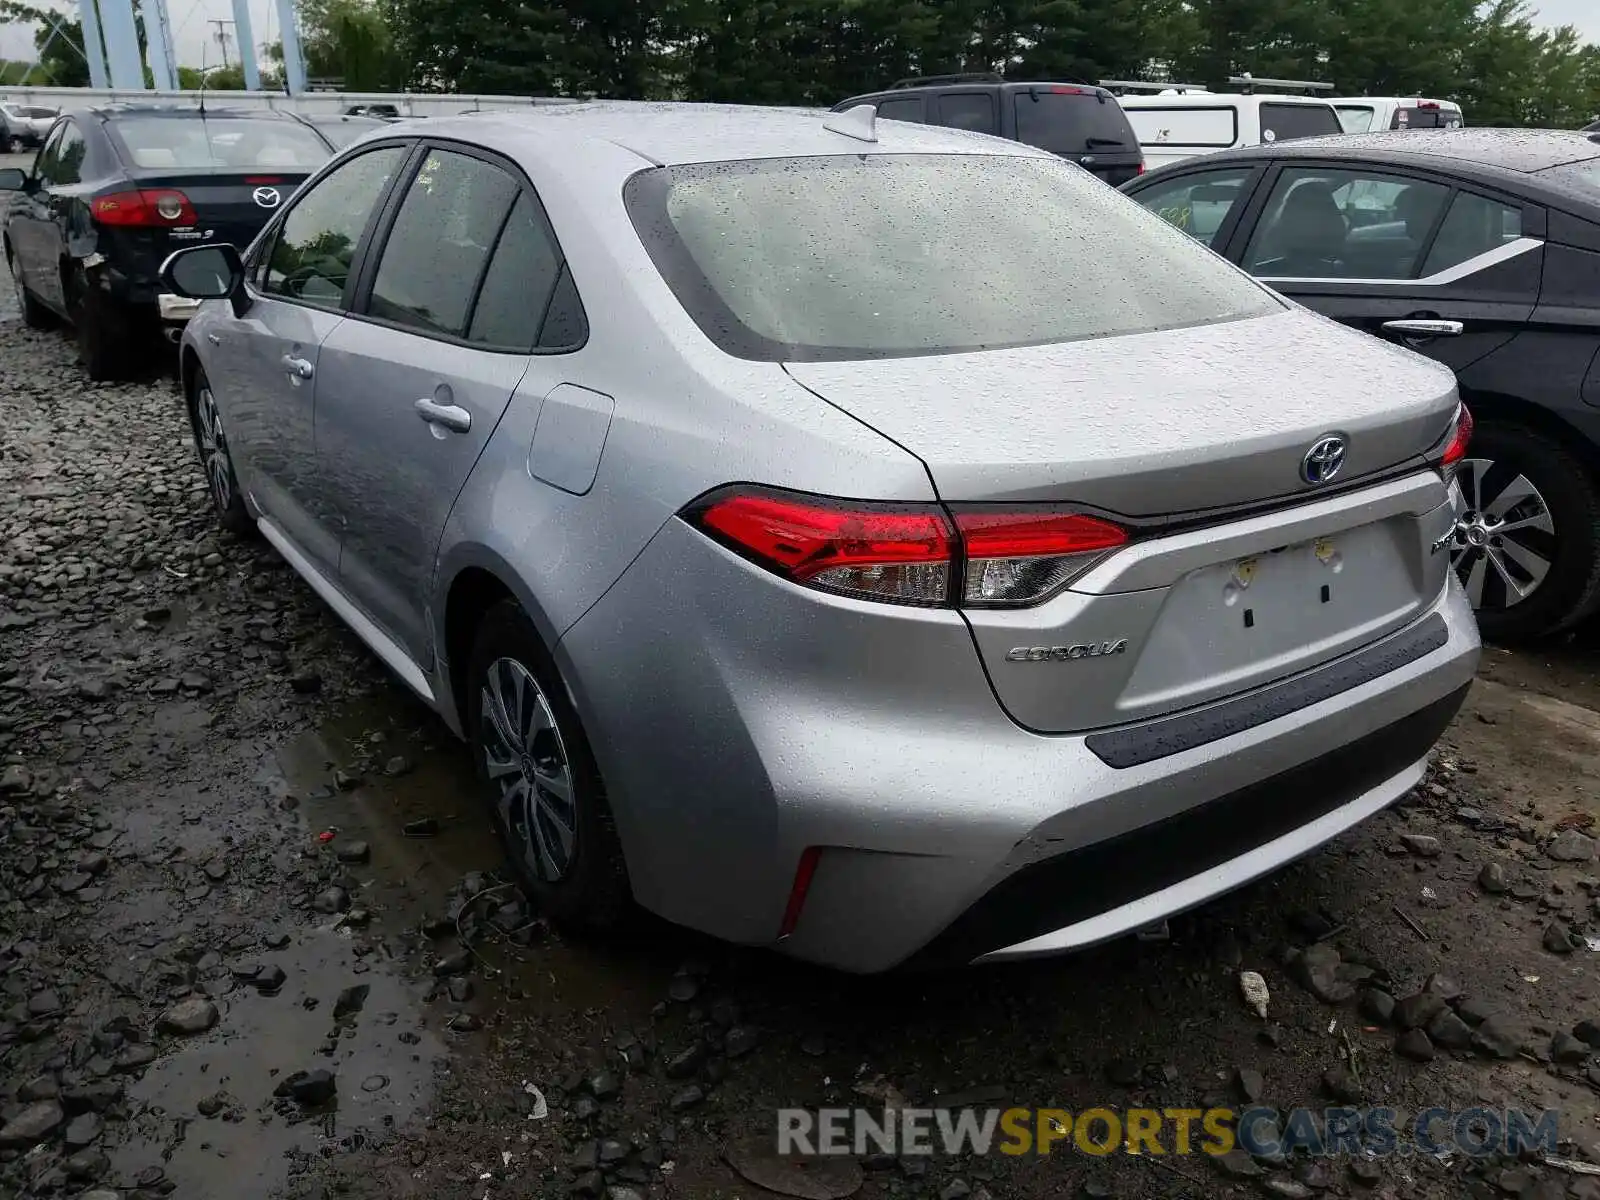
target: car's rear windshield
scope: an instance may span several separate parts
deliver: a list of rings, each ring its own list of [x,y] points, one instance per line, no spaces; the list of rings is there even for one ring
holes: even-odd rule
[[[1319,135],[1340,133],[1345,130],[1332,106],[1327,104],[1302,104],[1265,102],[1261,105],[1260,114],[1263,141],[1269,143]]]
[[[313,131],[297,122],[243,118],[194,117],[124,117],[107,124],[125,159],[133,167],[155,170],[209,170],[263,167],[310,170],[316,168],[330,156],[327,147]]]
[[[1013,99],[1017,141],[1059,154],[1138,152],[1138,142],[1120,105],[1110,96],[1069,88],[1040,87],[1016,92]]]
[[[316,122],[317,130],[337,149],[341,149],[378,127],[383,127],[383,123],[374,119],[358,118]]]
[[[1130,334],[1228,320],[1281,310],[1275,297],[1185,235],[1073,164],[1035,156],[872,154],[696,164],[643,170],[628,181],[624,197],[634,225],[668,285],[704,333],[729,354],[768,361],[850,359],[970,351]]]
[[[1413,129],[1458,128],[1463,124],[1460,111],[1444,109],[1436,105],[1431,107],[1413,106],[1398,107],[1390,123],[1390,129]]]

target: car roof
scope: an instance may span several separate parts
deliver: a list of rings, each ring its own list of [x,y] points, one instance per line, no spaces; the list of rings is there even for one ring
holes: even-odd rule
[[[202,119],[218,118],[292,121],[296,119],[294,114],[275,110],[193,106],[126,103],[110,103],[80,110],[87,114],[107,119],[122,117],[148,117]]]
[[[1174,106],[1183,108],[1229,106],[1243,102],[1286,103],[1309,105],[1327,105],[1331,102],[1325,98],[1298,94],[1254,92],[1249,94],[1190,91],[1119,97],[1119,102],[1125,107],[1165,107]]]
[[[1571,162],[1600,158],[1600,142],[1579,131],[1471,127],[1459,129],[1378,131],[1369,133],[1316,136],[1228,151],[1205,156],[1206,161],[1338,156],[1364,158],[1401,164],[1446,166],[1437,160],[1457,160],[1482,168],[1524,174]],[[1186,164],[1193,166],[1196,160],[1184,160]]]
[[[821,109],[658,102],[598,101],[417,120],[410,119],[388,126],[393,135],[458,136],[467,141],[493,141],[503,149],[514,149],[520,144],[535,154],[548,154],[563,145],[609,143],[657,166],[750,159],[881,153],[978,153],[1055,158],[1047,152],[990,136],[949,128],[894,121],[877,122],[875,144],[825,129],[825,123],[839,121],[842,115]]]
[[[1364,103],[1375,104],[1393,104],[1400,105],[1418,102],[1432,104],[1460,111],[1456,101],[1436,99],[1413,94],[1406,96],[1359,96],[1355,95],[1331,97],[1327,98],[1330,103],[1355,105]]]

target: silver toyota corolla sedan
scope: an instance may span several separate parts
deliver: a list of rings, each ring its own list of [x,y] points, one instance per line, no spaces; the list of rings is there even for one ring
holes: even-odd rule
[[[578,104],[393,125],[354,144],[311,178],[242,255],[214,244],[181,250],[164,267],[169,287],[206,302],[181,341],[181,373],[199,453],[223,524],[263,535],[389,666],[471,744],[513,859],[546,912],[580,926],[614,923],[634,902],[680,924],[854,971],[1057,953],[1149,925],[1302,855],[1407,792],[1471,680],[1480,648],[1471,612],[1448,568],[1453,518],[1445,480],[1471,432],[1447,370],[1294,307],[1076,166],[1014,142],[851,114],[672,105]]]

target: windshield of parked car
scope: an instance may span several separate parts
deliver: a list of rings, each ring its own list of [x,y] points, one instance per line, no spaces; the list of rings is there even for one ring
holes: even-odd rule
[[[132,117],[115,120],[107,124],[128,163],[143,169],[193,170],[221,170],[257,167],[312,170],[329,158],[329,149],[314,132],[297,121],[195,116]]]
[[[4,105],[4,111],[10,115],[24,119],[52,119],[60,114],[58,110],[45,107],[18,105]]]
[[[1282,309],[1272,295],[1183,234],[1075,165],[1051,158],[991,155],[874,155],[690,164],[644,171],[630,179],[624,194],[634,224],[669,285],[708,337],[735,356],[778,361],[858,358],[968,351],[1128,334],[1241,318]]]

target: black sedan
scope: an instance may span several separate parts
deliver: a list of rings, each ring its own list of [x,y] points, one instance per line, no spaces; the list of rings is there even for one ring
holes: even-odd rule
[[[0,190],[15,192],[4,222],[3,247],[25,321],[38,328],[63,318],[75,327],[85,368],[93,380],[114,378],[124,373],[136,350],[166,332],[173,339],[194,308],[193,302],[162,294],[158,279],[160,264],[175,249],[211,240],[245,246],[304,179],[332,155],[332,143],[313,127],[285,113],[111,105],[63,115],[51,128],[30,172],[0,169]]]
[[[1296,302],[1449,365],[1477,422],[1468,458],[1455,476],[1459,519],[1450,552],[1487,637],[1513,639],[1558,631],[1600,608],[1600,139],[1575,131],[1468,129],[1307,139],[1186,160],[1124,184],[1124,191]]]

